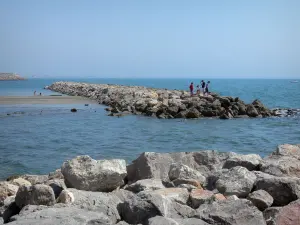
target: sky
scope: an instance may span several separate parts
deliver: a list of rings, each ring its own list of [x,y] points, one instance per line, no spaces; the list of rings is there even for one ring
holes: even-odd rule
[[[35,76],[40,77],[100,77],[175,78],[194,77],[217,78],[300,78],[300,0],[253,0],[249,1],[233,0],[158,0],[145,1],[141,0],[88,0],[84,1],[72,0],[0,0],[0,72],[14,72],[27,77]]]

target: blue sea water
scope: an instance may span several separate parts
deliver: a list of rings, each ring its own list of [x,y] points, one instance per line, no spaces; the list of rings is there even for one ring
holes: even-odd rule
[[[213,119],[183,120],[179,119],[169,120],[161,120],[154,118],[139,116],[128,116],[120,118],[108,117],[103,105],[93,104],[87,107],[83,105],[0,105],[0,180],[10,175],[27,173],[36,174],[46,174],[60,167],[64,161],[78,155],[89,155],[95,159],[108,158],[124,158],[129,162],[145,151],[164,152],[193,151],[208,149],[212,149],[220,151],[234,151],[240,153],[255,153],[265,156],[274,150],[278,144],[289,143],[293,144],[300,143],[300,117],[287,118],[241,119],[223,120]],[[246,102],[250,102],[257,98],[270,108],[280,107],[291,108],[300,108],[300,83],[292,83],[288,80],[260,80],[216,79],[211,81],[211,87],[212,91],[229,96],[237,96]],[[95,83],[107,83],[129,85],[139,85],[151,87],[174,89],[186,89],[191,81],[200,82],[195,79],[69,79],[64,80]],[[34,90],[45,95],[55,94],[42,88],[60,79],[31,79],[26,81],[6,81],[0,82],[0,96],[14,95],[19,96],[26,96],[33,95]],[[77,113],[69,112],[72,107],[79,109]]]

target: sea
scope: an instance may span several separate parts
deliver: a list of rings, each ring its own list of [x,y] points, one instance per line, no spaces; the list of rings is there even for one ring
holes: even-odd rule
[[[124,159],[129,163],[136,158],[143,152],[185,152],[207,150],[215,150],[223,152],[233,151],[237,153],[246,154],[254,153],[265,157],[276,149],[277,145],[286,143],[295,144],[300,144],[300,117],[274,118],[235,119],[225,120],[204,118],[195,120],[187,120],[179,119],[165,120],[149,117],[131,115],[119,118],[106,116],[105,106],[95,103],[88,106],[83,104],[63,105],[0,105],[0,179],[4,179],[8,176],[22,174],[47,174],[55,169],[60,168],[63,162],[79,155],[88,155],[95,159],[107,159],[120,158]],[[211,91],[226,96],[238,97],[248,103],[256,99],[261,100],[268,108],[300,108],[300,83],[293,83],[289,80],[281,79],[211,79]],[[97,83],[131,85],[182,90],[187,90],[190,82],[199,83],[202,78],[196,79],[125,79],[67,78],[43,79],[34,78],[24,81],[0,81],[0,96],[32,96],[34,91],[43,95],[58,94],[42,88],[56,81],[69,81]],[[71,113],[70,109],[74,107],[78,109],[78,113]]]

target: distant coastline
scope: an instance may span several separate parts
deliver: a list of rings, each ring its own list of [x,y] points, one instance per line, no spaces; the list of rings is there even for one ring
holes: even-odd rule
[[[25,78],[20,76],[20,75],[13,73],[0,73],[0,81],[7,81],[22,80],[26,80]]]

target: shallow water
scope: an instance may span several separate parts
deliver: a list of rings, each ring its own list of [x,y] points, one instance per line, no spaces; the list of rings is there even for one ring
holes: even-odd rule
[[[237,119],[227,120],[210,119],[188,120],[177,119],[171,120],[161,120],[154,118],[140,116],[108,117],[103,105],[94,104],[87,107],[80,105],[0,105],[0,162],[1,166],[0,179],[13,174],[28,173],[46,174],[60,167],[63,161],[78,155],[87,154],[96,159],[105,158],[124,158],[129,162],[145,151],[163,152],[192,151],[207,149],[212,149],[222,151],[234,151],[240,153],[255,153],[265,156],[274,150],[278,144],[289,143],[300,143],[300,118]],[[266,81],[256,80],[251,80],[245,83],[240,80],[221,80],[212,82],[214,88],[222,83],[224,88],[217,91],[225,95],[239,96],[247,102],[256,98],[260,90],[260,100],[270,107],[287,107],[300,108],[299,98],[300,94],[300,84],[291,84],[287,81],[281,80],[270,80]],[[183,89],[178,86],[188,82],[187,80],[175,80],[172,86],[172,80],[141,80],[124,80],[123,84],[139,85]],[[10,88],[0,83],[0,95],[7,93],[12,93],[16,95],[30,95],[32,90],[52,83],[48,80],[39,80],[34,84],[30,81],[31,86],[20,84],[24,88],[19,87],[18,92],[10,91],[4,91],[3,87]],[[284,82],[289,86],[289,90],[279,88],[271,92],[269,87],[276,87]],[[93,80],[89,82],[122,83],[122,80]],[[69,112],[72,107],[79,109],[77,113]],[[240,89],[228,88],[228,86],[240,87]],[[12,90],[15,84],[11,82]],[[16,114],[12,112],[23,112]]]

